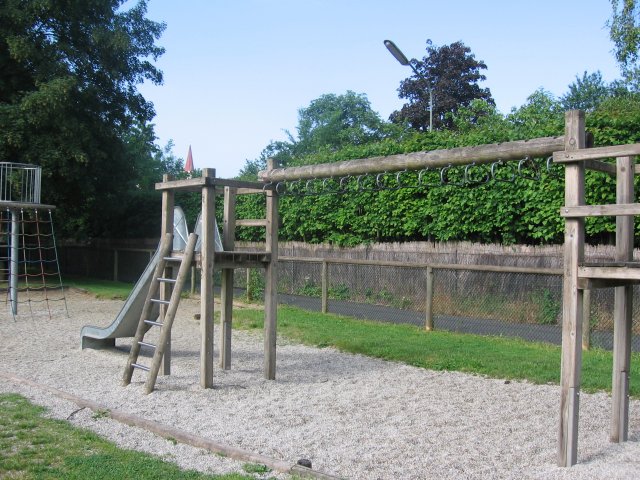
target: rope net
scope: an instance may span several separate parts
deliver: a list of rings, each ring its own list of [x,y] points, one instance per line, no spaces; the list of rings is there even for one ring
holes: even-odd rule
[[[26,315],[33,317],[40,316],[68,315],[66,300],[61,278],[51,211],[47,211],[44,215],[36,209],[23,210],[8,210],[0,212],[0,289],[6,291],[5,302],[8,311],[12,313],[14,318]],[[18,254],[12,257],[13,241],[18,250]],[[12,274],[17,277],[12,280]]]

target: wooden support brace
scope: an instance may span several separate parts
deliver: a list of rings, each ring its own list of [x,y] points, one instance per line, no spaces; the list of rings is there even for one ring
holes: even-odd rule
[[[271,258],[265,270],[265,300],[264,343],[264,377],[271,380],[275,379],[276,373],[277,306],[277,271],[278,249],[278,224],[279,220],[278,211],[278,196],[276,191],[272,190],[267,192],[267,218],[266,241],[266,248],[271,254]],[[274,161],[269,158],[268,163],[268,169],[274,169]]]
[[[215,188],[209,180],[202,188],[202,228],[201,251],[201,332],[200,365],[200,383],[203,388],[213,388],[213,356],[214,350],[213,345],[214,323],[214,283],[215,223]],[[215,170],[209,169],[203,169],[203,177],[215,178]]]
[[[615,287],[614,310],[614,338],[612,388],[612,399],[613,405],[610,437],[613,442],[627,441],[629,416],[629,400],[628,396],[632,327],[632,299],[633,291],[630,285]],[[628,262],[633,260],[634,227],[634,218],[627,216],[617,216],[616,221],[616,261]],[[634,195],[634,162],[632,157],[618,157],[617,162],[617,189],[616,200],[618,204],[633,201]]]
[[[558,441],[558,465],[566,467],[576,464],[577,459],[580,380],[582,356],[583,290],[578,289],[578,267],[584,260],[584,218],[567,218],[565,229],[563,298],[563,325],[562,346],[560,419]],[[579,162],[566,164],[565,173],[565,207],[577,207],[585,204],[584,185],[584,164]],[[574,110],[565,114],[565,151],[569,152],[585,147],[585,133],[584,112]]]
[[[232,327],[233,294],[234,272],[232,268],[222,269],[221,304],[221,318],[220,349],[219,353],[220,359],[220,367],[225,370],[231,369],[231,349]],[[233,251],[235,247],[236,213],[236,189],[231,187],[225,187],[224,192],[224,207],[223,236],[222,243],[225,251]]]

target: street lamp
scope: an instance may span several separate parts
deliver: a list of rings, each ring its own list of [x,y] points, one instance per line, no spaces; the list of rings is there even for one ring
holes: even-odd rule
[[[431,85],[429,80],[414,67],[413,63],[411,63],[399,48],[395,44],[395,43],[389,40],[384,40],[384,44],[389,51],[400,64],[404,66],[410,66],[413,71],[418,77],[422,79],[426,82],[429,94],[429,113],[430,117],[429,124],[429,131],[432,132],[433,118],[433,94]]]

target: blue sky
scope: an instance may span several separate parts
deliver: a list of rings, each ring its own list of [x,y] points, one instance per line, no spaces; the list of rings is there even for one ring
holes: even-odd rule
[[[382,40],[392,39],[409,58],[423,58],[428,37],[439,46],[462,40],[488,67],[482,86],[490,88],[499,110],[504,113],[523,104],[531,93],[541,87],[559,97],[581,73],[600,70],[607,82],[619,77],[606,24],[611,14],[610,0],[463,0],[451,1],[385,0],[149,0],[148,18],[167,23],[167,29],[158,43],[167,49],[157,64],[164,73],[163,86],[141,85],[141,93],[155,104],[157,115],[154,121],[160,146],[173,139],[175,155],[185,158],[190,144],[196,168],[215,168],[219,177],[234,178],[248,159],[255,159],[270,141],[287,139],[285,129],[295,135],[299,109],[325,93],[343,94],[348,90],[366,94],[373,108],[384,120],[404,103],[396,96],[399,83],[411,74],[410,68],[401,66],[387,51]]]

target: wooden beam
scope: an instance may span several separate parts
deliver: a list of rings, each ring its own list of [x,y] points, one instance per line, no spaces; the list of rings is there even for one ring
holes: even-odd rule
[[[249,227],[266,227],[267,225],[267,220],[265,219],[240,219],[236,220],[236,226]]]
[[[266,182],[276,182],[301,179],[326,178],[380,172],[392,172],[406,170],[418,170],[428,168],[445,167],[449,165],[464,165],[472,163],[481,164],[491,163],[501,160],[516,160],[528,157],[546,157],[559,150],[564,148],[564,137],[545,137],[529,140],[524,140],[477,146],[418,152],[337,162],[286,168],[268,169],[259,173],[259,178]]]
[[[220,318],[221,326],[219,356],[220,368],[228,371],[231,367],[232,314],[233,308],[233,294],[234,272],[233,268],[226,268],[222,270],[221,299],[221,316]],[[222,242],[224,251],[234,251],[235,247],[236,215],[236,188],[229,187],[225,187],[224,200],[223,229],[223,235]]]
[[[608,163],[597,160],[586,160],[585,163],[585,168],[589,170],[597,171],[608,174],[612,175],[616,175],[616,165]]]
[[[623,145],[589,148],[582,148],[574,150],[557,151],[553,153],[553,161],[557,163],[564,163],[589,160],[597,160],[607,158],[613,158],[640,155],[640,142],[633,144]]]
[[[264,375],[266,379],[274,380],[276,375],[276,350],[277,328],[277,272],[278,250],[278,194],[273,190],[267,192],[267,199],[266,214],[267,218],[266,239],[266,250],[271,253],[271,261],[267,264],[265,272],[265,299],[264,342]],[[268,159],[268,167],[274,168],[274,160]]]
[[[175,199],[174,192],[169,190],[162,191],[162,210],[161,233],[161,238],[164,238],[168,233],[173,235],[174,227],[174,213]],[[171,333],[169,330],[164,348],[164,354],[162,364],[161,375],[170,375],[171,367]],[[171,295],[171,285],[167,283],[163,283],[160,287],[160,299],[164,301],[169,299]],[[165,305],[160,305],[159,312],[159,321],[162,323],[167,310]],[[167,266],[163,275],[164,278],[173,278],[173,267]],[[171,177],[165,174],[162,181],[167,182],[171,181]]]
[[[250,190],[256,193],[258,192],[262,192],[276,188],[272,185],[258,182],[253,182],[240,180],[230,179],[215,178],[212,183],[217,186],[222,187],[229,187],[237,189],[241,188],[246,190]]]
[[[155,190],[167,190],[200,191],[204,187],[208,185],[213,185],[213,178],[205,176],[204,169],[203,172],[203,176],[189,179],[175,180],[164,180],[161,182],[155,184]]]
[[[201,316],[200,320],[201,330],[200,369],[200,383],[203,388],[213,388],[213,358],[214,350],[213,345],[214,323],[214,288],[215,218],[215,187],[211,184],[204,182],[202,189],[202,206],[201,213],[202,217],[201,260]],[[203,178],[215,178],[215,170],[203,169]]]
[[[580,380],[582,356],[581,340],[582,336],[583,290],[578,289],[578,267],[584,260],[584,218],[567,218],[565,224],[564,272],[563,289],[563,320],[561,382],[560,417],[558,443],[558,465],[565,467],[574,465],[577,461],[579,406]],[[570,207],[582,206],[585,202],[584,185],[585,172],[584,163],[568,163],[565,168],[565,206]],[[565,113],[565,151],[569,153],[585,147],[585,121],[584,112],[574,110]]]
[[[584,266],[578,268],[578,274],[580,278],[590,279],[607,280],[636,281],[640,280],[640,269],[631,267],[605,266]]]
[[[640,215],[640,203],[620,203],[622,204],[598,205],[588,205],[571,207],[567,206],[560,208],[560,217],[573,218],[597,216],[627,216]]]
[[[610,438],[612,442],[622,442],[628,440],[629,406],[629,378],[631,351],[632,327],[632,307],[633,287],[629,285],[615,287],[614,308],[614,334],[613,357],[612,390],[612,416]],[[617,216],[616,221],[616,261],[628,262],[633,260],[634,231],[634,216]],[[616,203],[623,204],[634,201],[634,159],[630,156],[617,158],[617,172]]]
[[[530,274],[553,275],[562,275],[565,270],[553,268],[535,268],[506,266],[488,265],[467,265],[445,264],[414,262],[366,260],[361,259],[304,257],[278,256],[279,260],[284,261],[294,261],[312,263],[321,263],[325,262],[329,263],[355,265],[370,265],[388,267],[411,268],[428,268],[450,270],[459,270],[502,273],[519,273]]]
[[[239,189],[243,189],[243,193],[259,193],[276,188],[272,185],[259,182],[253,182],[231,179],[225,179],[205,176],[204,171],[202,176],[188,179],[174,180],[166,180],[155,184],[155,190],[171,190],[194,191],[199,191],[205,186],[212,186],[219,187],[218,189],[221,193],[226,186]]]

